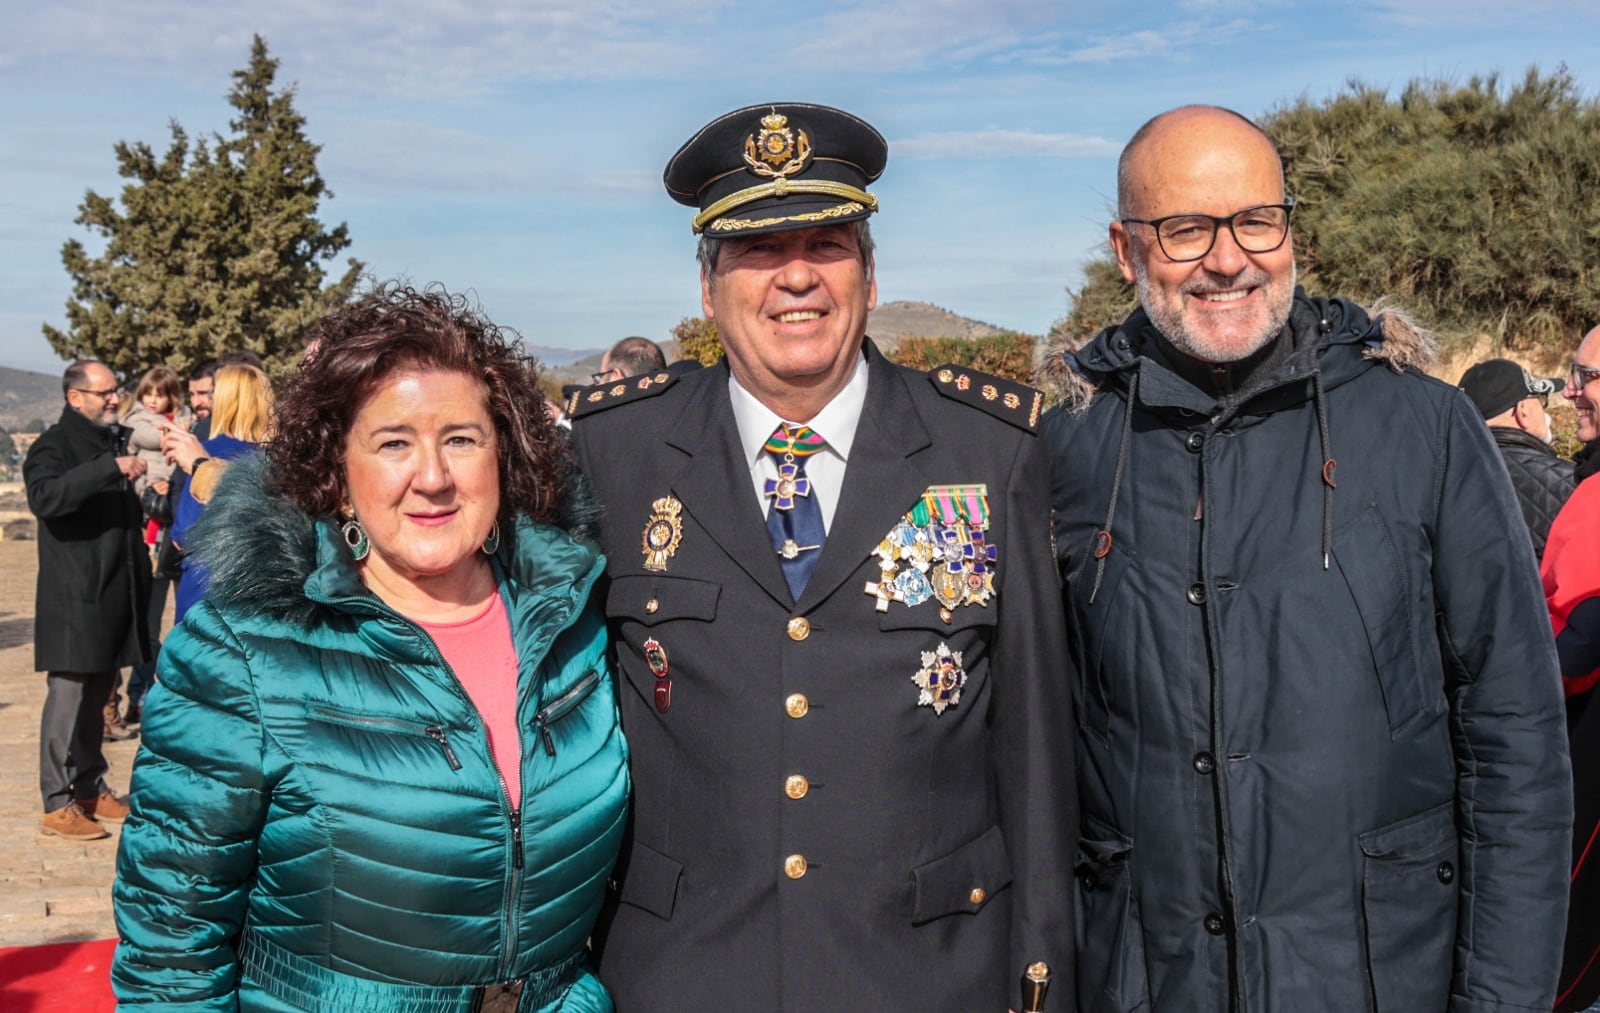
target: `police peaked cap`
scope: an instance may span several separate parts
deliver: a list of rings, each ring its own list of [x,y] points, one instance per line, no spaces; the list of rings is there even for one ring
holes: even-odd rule
[[[887,142],[870,124],[842,110],[808,103],[768,103],[738,109],[709,122],[674,154],[663,173],[666,190],[678,202],[701,209],[692,222],[694,232],[722,238],[842,223],[866,218],[878,208],[877,198],[864,188],[879,178],[887,160]]]

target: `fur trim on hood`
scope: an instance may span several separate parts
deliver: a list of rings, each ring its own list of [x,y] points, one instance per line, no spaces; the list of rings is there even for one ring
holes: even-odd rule
[[[1383,337],[1382,342],[1366,350],[1364,354],[1367,358],[1383,362],[1397,373],[1409,367],[1424,371],[1435,363],[1437,355],[1437,343],[1431,332],[1421,327],[1409,313],[1399,306],[1397,300],[1385,295],[1378,299],[1368,311],[1368,315],[1378,323]]]
[[[1383,340],[1371,343],[1362,353],[1365,358],[1383,363],[1396,372],[1411,368],[1426,370],[1436,360],[1437,344],[1431,333],[1422,327],[1393,299],[1387,296],[1377,300],[1366,314],[1379,328]],[[1067,411],[1077,413],[1086,409],[1103,385],[1103,376],[1078,365],[1076,351],[1068,338],[1059,338],[1050,344],[1034,374],[1034,382]],[[1107,328],[1085,345],[1107,340],[1118,331],[1131,325],[1140,326],[1147,319],[1140,308],[1118,325]]]
[[[347,567],[352,590],[359,588],[359,578],[332,518],[314,519],[273,488],[273,472],[266,454],[256,453],[232,461],[205,510],[189,533],[188,551],[206,571],[208,600],[254,615],[268,615],[303,624],[328,606],[307,596],[306,580],[333,556]],[[565,494],[557,526],[578,542],[591,544],[598,513],[585,478],[574,471]],[[502,553],[515,543],[516,531],[503,538]],[[522,516],[517,523],[518,530],[532,523]]]

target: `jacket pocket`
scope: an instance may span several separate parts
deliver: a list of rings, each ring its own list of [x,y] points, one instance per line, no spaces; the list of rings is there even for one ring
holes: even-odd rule
[[[892,603],[887,611],[879,614],[879,629],[883,631],[912,630],[921,630],[939,633],[953,633],[976,628],[994,628],[997,624],[997,615],[993,608],[983,606],[965,605],[948,610],[951,617],[948,623],[942,619],[936,602],[930,601],[911,608],[899,603]]]
[[[613,578],[607,597],[606,611],[609,618],[634,621],[648,627],[675,620],[686,619],[710,622],[715,616],[722,586],[712,582],[663,574],[628,574]]]
[[[1410,593],[1406,575],[1392,541],[1375,508],[1371,507],[1333,535],[1334,557],[1352,595],[1362,623],[1383,697],[1392,737],[1397,737],[1428,708],[1420,673],[1435,669],[1421,665],[1416,647],[1417,625],[1410,604]]]
[[[1150,1000],[1141,922],[1128,868],[1134,844],[1130,838],[1091,816],[1085,816],[1085,836],[1080,840],[1075,870],[1077,882],[1077,940],[1076,976],[1078,1008],[1082,1013],[1130,1013],[1148,1008]]]
[[[683,868],[681,864],[635,840],[627,852],[627,867],[622,876],[619,901],[637,907],[664,920],[671,920]]]
[[[1378,1012],[1443,1010],[1450,988],[1456,935],[1458,844],[1453,802],[1446,802],[1422,813],[1359,836],[1363,857],[1363,908],[1368,969],[1375,1008]]]
[[[539,734],[547,755],[554,758],[557,754],[555,736],[551,728],[578,707],[590,696],[601,681],[601,671],[592,669],[575,683],[543,705],[534,718],[533,726]]]
[[[451,744],[445,728],[441,725],[419,720],[397,718],[392,716],[363,714],[344,711],[324,705],[313,705],[307,709],[307,720],[373,735],[393,735],[413,737],[419,741],[430,741],[452,770],[461,770],[462,764]]]
[[[1011,864],[1002,833],[997,825],[951,853],[912,869],[913,893],[912,925],[920,925],[948,914],[977,912],[1012,882]]]

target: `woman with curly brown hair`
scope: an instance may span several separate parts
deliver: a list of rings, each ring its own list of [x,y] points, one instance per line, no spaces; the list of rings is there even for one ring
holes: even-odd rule
[[[391,284],[324,318],[308,334],[318,351],[286,388],[265,454],[233,463],[191,535],[192,549],[212,575],[209,593],[167,640],[134,780],[114,896],[121,940],[112,974],[120,1005],[253,1010],[608,1012],[612,1003],[588,969],[587,941],[621,835],[629,787],[601,610],[590,594],[604,561],[583,527],[587,512],[573,497],[568,451],[511,339],[455,297]]]

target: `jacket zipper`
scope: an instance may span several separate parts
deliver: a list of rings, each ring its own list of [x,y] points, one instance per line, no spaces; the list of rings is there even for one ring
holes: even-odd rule
[[[587,697],[600,682],[600,673],[592,670],[572,687],[550,704],[539,711],[535,718],[547,755],[553,758],[557,754],[550,725],[564,717]]]
[[[511,978],[517,949],[517,901],[521,888],[524,859],[520,808],[512,805],[503,774],[496,769],[507,806],[512,852],[512,869],[507,878],[503,897],[501,978]],[[548,657],[548,646],[573,625],[582,614],[581,603],[604,569],[605,559],[601,555],[583,576],[573,582],[573,606],[563,620],[551,630],[544,656]],[[429,647],[436,663],[447,672],[451,671],[440,650],[427,631],[382,603],[357,598],[353,603],[411,627]],[[599,673],[592,671],[583,681],[599,682]],[[560,705],[573,691],[568,692],[550,708]],[[545,737],[546,750],[553,750],[553,741]],[[541,733],[547,732],[547,717],[541,725]],[[448,744],[436,738],[448,750]],[[451,750],[447,758],[455,756]]]
[[[314,707],[310,712],[312,716],[330,723],[351,727],[381,730],[427,737],[439,745],[452,771],[462,770],[462,764],[449,742],[443,727],[407,720],[348,714],[321,707]]]

